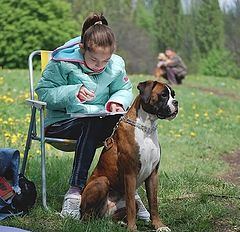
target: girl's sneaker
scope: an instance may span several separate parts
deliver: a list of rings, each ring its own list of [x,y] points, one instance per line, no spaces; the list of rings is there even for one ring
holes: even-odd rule
[[[80,219],[80,209],[81,199],[81,195],[71,194],[66,194],[64,198],[64,200],[61,213],[60,212],[60,216],[64,218],[65,217],[70,217],[76,219]]]

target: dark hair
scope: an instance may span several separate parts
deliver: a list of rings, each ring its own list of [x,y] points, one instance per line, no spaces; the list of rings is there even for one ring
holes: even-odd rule
[[[109,26],[108,28],[108,23],[106,19],[103,15],[104,14],[91,13],[86,19],[83,24],[81,36],[81,42],[86,50],[91,50],[95,49],[92,47],[96,46],[101,47],[111,47],[111,49],[112,53],[115,49],[115,37],[113,32]]]
[[[165,50],[165,51],[169,50],[175,52],[175,50],[173,48],[169,47],[168,46]]]

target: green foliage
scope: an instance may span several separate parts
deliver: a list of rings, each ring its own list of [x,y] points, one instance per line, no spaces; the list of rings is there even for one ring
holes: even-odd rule
[[[230,50],[233,55],[234,53],[234,59],[238,66],[240,66],[240,26],[239,28],[240,22],[240,0],[236,0],[235,6],[236,7],[226,12],[225,13],[225,28],[226,44],[225,42],[226,48]]]
[[[223,15],[220,9],[218,0],[202,0],[198,2],[193,11],[194,15],[195,37],[197,42],[198,47],[201,53],[201,54],[206,55],[207,53],[213,49],[222,49],[224,44],[224,28]]]
[[[17,67],[19,68],[26,67],[28,54],[32,51],[39,49],[48,49],[52,50],[73,36],[76,36],[80,30],[78,27],[76,22],[72,19],[71,14],[70,5],[62,0],[58,1],[52,0],[42,0],[38,1],[32,0],[1,0],[0,17],[0,26],[1,30],[0,37],[0,66],[4,67],[13,68]]]
[[[177,50],[181,47],[182,40],[183,16],[182,12],[181,3],[179,0],[171,0],[173,1],[165,0],[156,0],[155,2],[153,12],[154,10],[155,24],[155,35],[157,39],[158,44],[158,48],[160,51],[164,51],[167,47],[171,47]]]
[[[200,54],[196,41],[194,33],[194,28],[192,22],[192,15],[185,15],[184,19],[183,37],[181,42],[181,46],[180,50],[181,54],[180,54],[182,58],[186,64],[188,69],[188,73],[197,73],[198,71],[199,66]]]
[[[200,66],[200,71],[205,75],[215,76],[226,77],[230,76],[233,77],[240,78],[239,74],[240,70],[235,63],[234,64],[233,58],[230,52],[226,50],[220,50],[214,49],[209,52],[209,53],[207,57],[202,59]]]
[[[154,35],[154,27],[155,19],[153,13],[153,9],[151,5],[146,5],[145,1],[141,0],[136,2],[138,3],[137,4],[135,9],[133,19],[134,17],[134,22],[139,26],[144,29],[152,35]]]

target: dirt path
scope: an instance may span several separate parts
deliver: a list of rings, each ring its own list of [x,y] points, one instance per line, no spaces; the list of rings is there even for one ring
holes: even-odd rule
[[[211,88],[198,86],[193,85],[189,84],[186,84],[186,86],[190,88],[194,88],[204,92],[213,93],[215,95],[219,96],[223,96],[228,97],[235,100],[240,100],[240,96],[236,93],[232,92],[225,92],[218,89]]]
[[[240,150],[237,151],[229,154],[227,154],[223,156],[223,160],[228,163],[231,169],[228,172],[221,176],[221,178],[228,182],[234,183],[235,184],[240,185]]]

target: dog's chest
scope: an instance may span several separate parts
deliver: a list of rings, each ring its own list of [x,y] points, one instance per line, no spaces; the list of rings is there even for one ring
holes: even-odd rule
[[[139,160],[141,165],[137,178],[137,187],[138,187],[148,178],[159,162],[160,158],[160,148],[158,140],[157,131],[152,132],[151,134],[147,134],[138,128],[136,128],[135,131],[135,140],[139,147]]]

